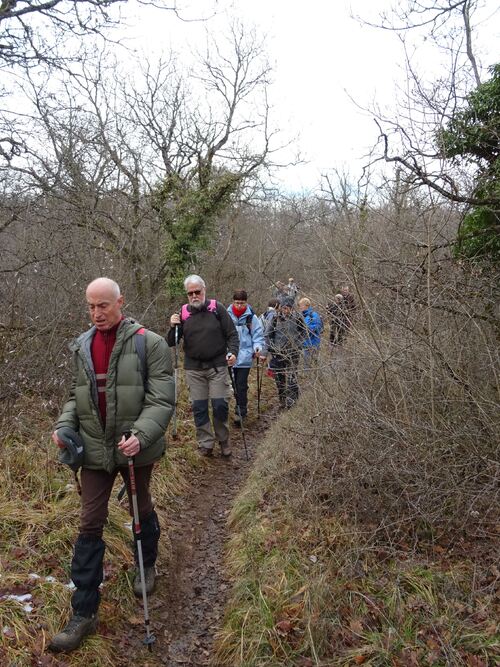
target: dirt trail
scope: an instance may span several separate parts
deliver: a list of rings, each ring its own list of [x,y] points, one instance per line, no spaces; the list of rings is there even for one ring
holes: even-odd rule
[[[215,449],[213,458],[203,459],[206,464],[198,471],[186,496],[180,498],[170,534],[172,553],[169,562],[159,564],[157,587],[150,599],[150,616],[156,638],[152,654],[140,645],[145,633],[143,624],[131,626],[119,643],[120,655],[118,665],[134,665],[146,667],[201,667],[209,664],[215,634],[220,626],[229,588],[229,584],[223,568],[224,546],[228,537],[226,521],[232,502],[249,472],[256,443],[260,440],[274,417],[274,413],[267,413],[251,423],[245,432],[250,461],[246,460],[240,431],[232,432],[233,454],[230,460],[223,459]],[[137,620],[142,619],[142,607],[138,603]]]

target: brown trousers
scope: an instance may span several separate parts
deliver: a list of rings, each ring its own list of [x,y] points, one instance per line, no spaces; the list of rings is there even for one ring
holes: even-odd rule
[[[128,467],[120,467],[109,473],[103,470],[96,470],[83,468],[81,472],[81,486],[82,490],[81,501],[80,534],[102,538],[104,526],[108,516],[108,503],[117,474],[120,473],[126,485],[129,503],[129,514],[133,516],[132,502],[131,500]],[[150,481],[153,468],[153,464],[134,468],[136,481],[139,518],[142,519],[151,513],[153,509],[153,505],[149,489]]]

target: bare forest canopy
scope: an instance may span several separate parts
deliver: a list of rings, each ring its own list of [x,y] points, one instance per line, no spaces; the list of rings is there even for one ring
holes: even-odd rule
[[[112,30],[120,24],[120,10],[127,0],[3,0],[0,4],[0,70],[8,67],[37,68],[41,65],[50,67],[61,68],[71,73],[71,66],[80,61],[85,41],[88,37],[107,39],[112,37]],[[143,0],[142,6],[153,5],[159,10],[166,10],[177,13],[176,2],[153,1]]]
[[[321,310],[343,281],[357,292],[367,319],[383,339],[393,330],[391,303],[422,311],[431,350],[435,339],[431,314],[468,320],[484,330],[487,339],[498,331],[496,282],[499,254],[500,151],[500,66],[482,67],[476,55],[478,2],[465,1],[425,7],[413,0],[382,16],[376,28],[398,32],[406,56],[407,92],[393,118],[373,111],[380,137],[360,180],[345,174],[328,174],[314,196],[290,196],[270,186],[279,161],[282,136],[267,99],[273,77],[261,35],[234,20],[222,36],[210,36],[195,65],[188,69],[174,54],[138,63],[133,54],[111,48],[120,19],[121,2],[38,1],[0,4],[0,66],[5,74],[0,115],[0,350],[3,360],[1,399],[10,406],[26,392],[57,393],[67,358],[63,351],[69,338],[88,324],[81,295],[85,284],[99,274],[114,277],[124,290],[128,312],[148,325],[164,332],[169,312],[181,303],[182,277],[195,269],[207,279],[211,294],[228,301],[234,288],[245,287],[255,308],[264,309],[272,282],[292,275]],[[425,30],[432,46],[446,45],[453,57],[449,68],[433,83],[419,78],[409,55],[412,33]],[[182,5],[155,3],[161,9],[182,20]]]
[[[26,392],[57,393],[67,358],[65,342],[88,324],[82,299],[84,285],[98,275],[110,275],[123,289],[130,314],[163,333],[170,311],[181,303],[182,277],[195,269],[207,279],[210,293],[228,302],[234,288],[245,287],[255,308],[264,309],[272,282],[292,275],[321,311],[343,281],[357,290],[368,320],[383,338],[393,329],[392,302],[422,314],[454,317],[485,328],[486,339],[498,332],[496,277],[498,268],[499,136],[499,70],[497,65],[462,100],[456,110],[429,124],[434,144],[433,154],[397,143],[379,118],[383,149],[378,158],[395,167],[392,175],[366,175],[357,183],[344,174],[329,175],[318,194],[296,198],[270,189],[267,175],[276,165],[277,136],[266,100],[270,72],[263,47],[256,35],[234,22],[223,45],[213,43],[201,57],[195,77],[188,78],[174,57],[146,64],[127,77],[116,61],[99,52],[97,59],[82,56],[73,77],[57,69],[23,70],[24,113],[4,109],[0,154],[0,277],[0,350],[3,356],[1,399],[10,406]],[[420,331],[434,341],[432,322]]]

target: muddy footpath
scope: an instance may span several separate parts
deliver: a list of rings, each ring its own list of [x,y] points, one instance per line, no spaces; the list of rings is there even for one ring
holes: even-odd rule
[[[171,543],[171,555],[166,563],[163,558],[158,564],[157,586],[149,601],[151,623],[156,640],[151,653],[142,644],[145,634],[142,603],[138,601],[137,617],[117,643],[118,653],[117,667],[132,665],[139,667],[201,667],[214,664],[211,659],[215,635],[221,626],[225,606],[230,590],[230,584],[224,569],[224,549],[229,536],[227,519],[232,503],[249,473],[256,447],[275,416],[274,411],[253,420],[244,432],[249,458],[247,462],[241,431],[232,429],[233,456],[226,461],[215,448],[213,457],[203,459],[203,465],[198,470],[187,493],[178,499],[174,514],[174,522],[170,521],[169,539]]]

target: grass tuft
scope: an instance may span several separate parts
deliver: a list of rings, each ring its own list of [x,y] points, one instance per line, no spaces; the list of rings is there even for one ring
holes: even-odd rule
[[[51,426],[50,417],[39,412],[25,400],[23,406],[23,421],[15,420],[14,429],[2,440],[0,456],[0,533],[2,537],[2,550],[0,556],[0,664],[18,667],[29,667],[40,664],[56,667],[70,664],[74,667],[117,667],[114,634],[123,631],[125,620],[132,616],[137,604],[132,591],[131,574],[134,568],[132,550],[133,538],[126,500],[119,505],[114,499],[122,483],[119,475],[109,505],[109,516],[104,535],[106,545],[104,577],[98,634],[85,641],[82,648],[63,658],[47,654],[46,649],[50,639],[69,620],[71,592],[69,586],[72,551],[79,524],[79,499],[71,470],[57,463],[57,453],[49,441]],[[153,477],[152,490],[156,505],[161,509],[163,528],[168,528],[168,518],[175,498],[188,488],[190,472],[196,460],[192,455],[192,444],[186,423],[176,444],[159,463]],[[29,601],[20,602],[9,595],[30,595]],[[168,539],[162,539],[160,545],[164,556],[169,547]],[[31,433],[46,433],[48,437],[42,442]]]

